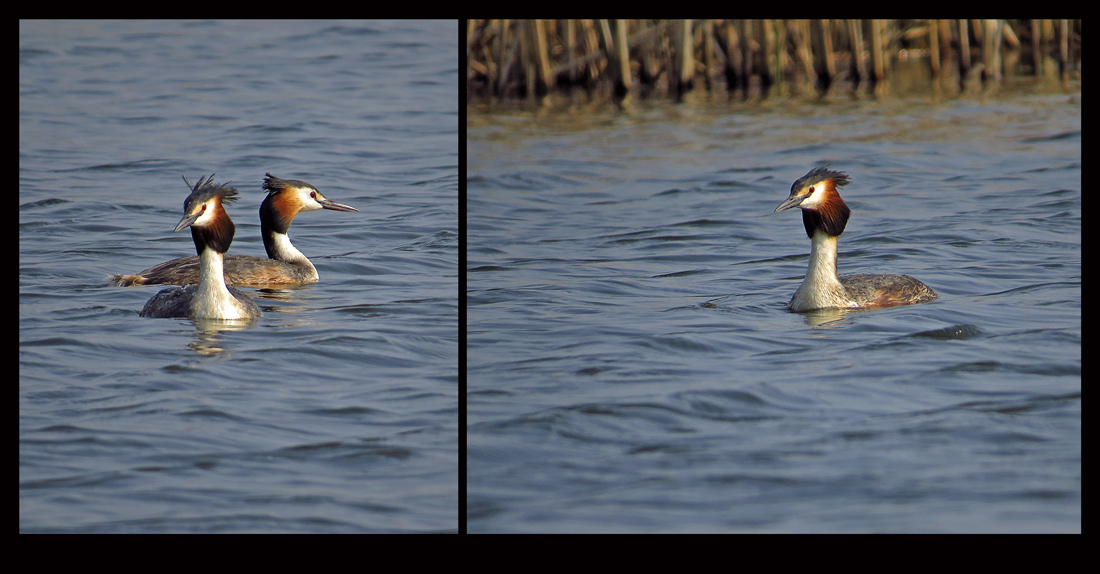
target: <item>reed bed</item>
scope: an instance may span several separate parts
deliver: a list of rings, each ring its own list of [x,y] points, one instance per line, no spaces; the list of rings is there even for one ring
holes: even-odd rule
[[[1039,81],[1067,88],[1080,80],[1081,20],[538,20],[468,20],[467,25],[467,100],[538,99],[553,94],[600,96],[621,100],[633,97],[669,97],[679,100],[692,92],[721,93],[744,99],[802,95],[824,96],[842,89],[853,96],[899,94],[915,90],[929,90],[950,96],[962,92],[995,90],[1008,80]]]

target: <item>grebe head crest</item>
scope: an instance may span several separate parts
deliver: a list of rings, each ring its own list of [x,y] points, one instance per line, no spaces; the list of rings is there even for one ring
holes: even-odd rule
[[[220,253],[227,252],[235,233],[235,226],[221,205],[235,202],[239,195],[236,189],[225,183],[214,183],[212,173],[210,177],[202,178],[193,186],[184,176],[184,181],[192,191],[184,202],[184,216],[175,228],[177,232],[187,227],[191,227],[193,240],[200,255],[207,245]]]
[[[336,211],[353,212],[360,211],[355,208],[327,199],[317,188],[306,182],[298,180],[282,179],[267,173],[262,187],[268,194],[261,206],[261,222],[269,226],[272,230],[285,234],[297,213],[325,209]]]
[[[844,173],[832,170],[827,165],[813,169],[793,183],[789,197],[776,208],[775,212],[783,211],[797,206],[802,210],[804,225],[808,236],[812,238],[815,230],[820,229],[830,236],[838,236],[844,231],[851,211],[841,198],[836,188],[850,183],[850,178]]]
[[[281,179],[266,172],[263,185],[263,189],[270,194],[281,192],[288,188],[303,188],[307,190],[318,191],[315,187],[308,183],[300,180]]]
[[[791,189],[792,194],[806,186],[831,179],[836,187],[843,187],[850,183],[850,179],[848,175],[842,172],[832,170],[826,165],[811,170],[805,175],[794,182]]]

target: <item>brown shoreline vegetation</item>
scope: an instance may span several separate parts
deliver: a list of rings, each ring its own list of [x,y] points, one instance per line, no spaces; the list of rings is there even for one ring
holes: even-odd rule
[[[918,90],[945,96],[997,90],[1006,82],[1039,83],[1067,91],[1080,82],[1082,20],[552,20],[467,20],[467,102],[511,100],[544,101],[551,95],[620,102],[633,98],[664,97],[680,101],[692,93],[725,94],[731,99],[749,100],[795,96],[823,97],[845,92],[854,98],[896,95]]]

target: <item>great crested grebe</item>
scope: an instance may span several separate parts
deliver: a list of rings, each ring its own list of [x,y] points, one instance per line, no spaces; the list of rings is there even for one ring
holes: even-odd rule
[[[292,221],[298,213],[323,209],[346,212],[359,212],[355,208],[326,199],[313,185],[303,181],[281,179],[267,173],[262,187],[268,194],[259,209],[262,238],[269,258],[235,254],[227,255],[224,263],[225,283],[232,286],[263,287],[278,285],[314,283],[319,279],[317,270],[307,257],[293,246],[287,234]],[[191,256],[176,259],[160,264],[133,275],[110,275],[110,282],[117,287],[148,284],[166,284],[183,285],[197,283],[199,276],[199,257]]]
[[[222,206],[237,199],[237,191],[226,184],[212,183],[213,174],[208,178],[202,178],[193,186],[183,178],[192,191],[184,203],[184,216],[175,228],[176,232],[190,226],[200,263],[197,284],[165,289],[153,296],[146,304],[140,314],[155,318],[184,317],[196,319],[246,320],[261,316],[261,311],[255,302],[239,290],[226,286],[223,276],[223,258],[234,237],[235,226]]]
[[[939,296],[921,281],[907,275],[883,275],[861,274],[838,277],[837,266],[837,248],[838,238],[844,230],[851,211],[835,189],[851,183],[847,174],[830,170],[827,166],[813,169],[792,185],[790,196],[776,208],[775,213],[798,206],[802,211],[805,230],[813,242],[807,272],[803,282],[789,302],[789,309],[796,311],[808,311],[817,309],[885,307],[920,303],[934,300]]]

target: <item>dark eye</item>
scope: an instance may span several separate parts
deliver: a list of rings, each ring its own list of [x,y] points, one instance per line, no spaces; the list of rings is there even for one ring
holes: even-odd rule
[[[813,193],[815,189],[813,186],[811,186],[808,191],[808,193]]]
[[[310,192],[310,196],[315,199],[316,197],[316,192]]]

